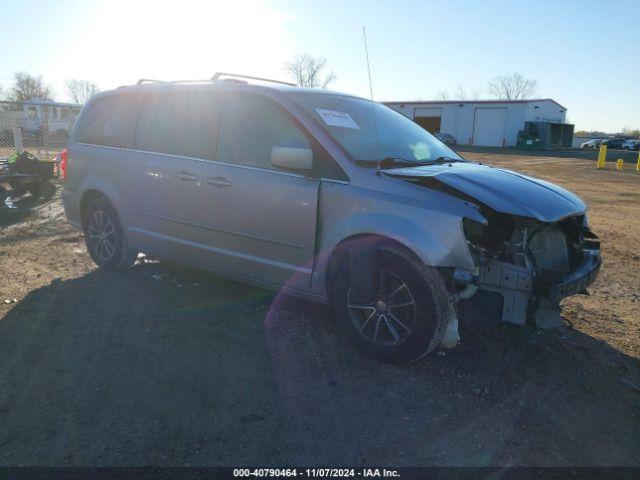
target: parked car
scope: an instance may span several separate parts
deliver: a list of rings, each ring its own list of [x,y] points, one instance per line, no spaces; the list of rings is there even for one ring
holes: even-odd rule
[[[435,133],[435,137],[446,145],[451,146],[455,146],[457,143],[456,139],[450,134],[446,133],[440,133]]]
[[[640,150],[640,140],[630,139],[632,140],[625,140],[622,146],[622,149],[629,150],[636,150],[636,151]]]
[[[610,138],[602,141],[601,144],[606,145],[608,149],[622,149],[622,147],[625,141],[625,139],[621,138]]]
[[[600,265],[599,242],[589,229],[584,201],[561,187],[507,170],[466,160],[402,114],[366,99],[323,90],[229,81],[215,77],[213,81],[197,83],[143,83],[97,94],[86,103],[70,136],[63,198],[67,220],[83,230],[89,254],[100,268],[115,270],[131,266],[140,251],[205,269],[228,277],[333,306],[339,324],[357,349],[379,360],[399,363],[417,360],[440,346],[454,347],[458,340],[459,301],[495,314],[495,318],[522,326],[528,320],[545,323],[557,313],[559,299],[581,292],[595,279]]]
[[[581,144],[581,148],[598,148],[600,145],[603,139],[593,139],[588,141]]]

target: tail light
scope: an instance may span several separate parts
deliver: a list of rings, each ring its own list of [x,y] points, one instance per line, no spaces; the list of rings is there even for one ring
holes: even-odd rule
[[[65,149],[60,153],[60,169],[62,176],[63,180],[67,178],[68,158],[68,151],[69,150]]]

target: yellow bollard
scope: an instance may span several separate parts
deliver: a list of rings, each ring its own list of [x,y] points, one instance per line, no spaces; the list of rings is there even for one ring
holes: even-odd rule
[[[624,166],[624,160],[622,159],[618,159],[616,163],[616,168],[618,171],[622,171]]]
[[[597,168],[599,169],[603,169],[605,168],[606,160],[607,146],[601,143],[600,147],[598,159],[597,164]]]
[[[639,151],[637,164],[636,169],[636,171],[640,172],[640,151]]]

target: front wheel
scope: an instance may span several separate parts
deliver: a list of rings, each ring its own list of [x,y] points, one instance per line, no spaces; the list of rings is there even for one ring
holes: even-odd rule
[[[401,364],[417,360],[434,350],[443,339],[448,319],[448,294],[441,276],[434,268],[426,266],[400,251],[380,250],[376,254],[373,278],[357,280],[371,282],[371,297],[366,301],[354,299],[349,269],[349,262],[344,262],[338,272],[332,290],[332,303],[337,316],[349,340],[362,352],[379,361]]]
[[[131,266],[135,259],[136,253],[128,249],[125,235],[114,208],[105,198],[99,197],[91,200],[85,209],[83,217],[83,227],[87,249],[94,262],[101,268],[108,270],[117,270]]]

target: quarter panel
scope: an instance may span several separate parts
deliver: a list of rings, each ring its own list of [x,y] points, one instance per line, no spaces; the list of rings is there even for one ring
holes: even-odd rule
[[[123,173],[121,168],[123,153],[119,148],[78,144],[69,147],[69,158],[68,177],[65,183],[65,196],[76,202],[75,210],[80,213],[80,203],[85,193],[90,190],[96,190],[107,197],[118,212],[121,221],[124,225],[128,223],[128,218],[123,203],[121,183]]]
[[[82,202],[83,197],[88,191],[93,190],[99,192],[107,198],[116,210],[123,226],[127,223],[128,218],[122,197],[110,181],[101,176],[90,174],[82,181],[77,198],[78,202]],[[78,204],[78,210],[80,213],[80,204]]]

